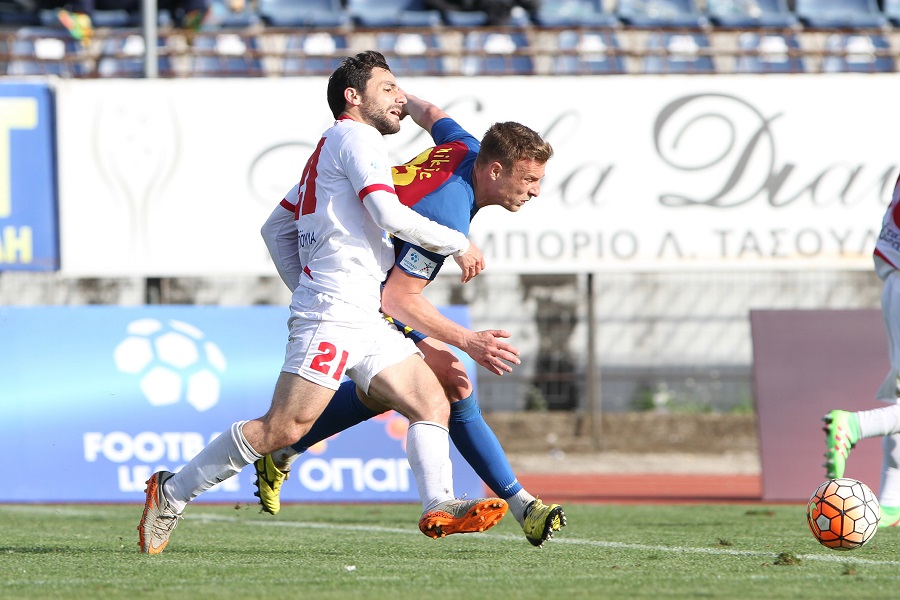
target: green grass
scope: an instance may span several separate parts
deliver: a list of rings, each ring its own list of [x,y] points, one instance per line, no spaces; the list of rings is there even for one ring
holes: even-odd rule
[[[865,548],[842,553],[819,546],[807,529],[803,505],[725,505],[566,505],[569,525],[541,550],[528,544],[511,515],[489,532],[430,540],[417,531],[418,507],[411,505],[306,505],[285,507],[277,518],[259,514],[254,506],[190,505],[162,556],[145,556],[138,553],[136,526],[142,508],[136,506],[92,506],[0,505],[0,598],[88,598],[94,600],[110,598],[231,598],[271,600],[283,598],[452,599],[697,598],[894,598],[900,591],[900,529],[881,530]]]

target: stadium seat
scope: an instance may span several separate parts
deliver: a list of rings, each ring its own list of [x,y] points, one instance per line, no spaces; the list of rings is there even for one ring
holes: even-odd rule
[[[331,74],[348,54],[348,41],[346,35],[319,31],[292,34],[287,37],[285,49],[285,57],[282,63],[281,74],[286,76]]]
[[[453,27],[466,28],[486,26],[488,20],[488,16],[486,12],[480,11],[465,11],[449,10],[444,13],[444,18],[447,25]]]
[[[742,53],[737,57],[735,70],[739,73],[801,73],[805,71],[805,63],[799,55],[799,45],[795,35],[784,35],[772,32],[742,32],[738,39],[738,45]]]
[[[144,61],[145,43],[144,38],[139,32],[133,31],[129,33],[118,32],[103,39],[101,45],[96,68],[98,77],[124,78],[131,77],[142,77],[144,73]],[[163,51],[158,54],[158,74],[163,77],[172,75],[172,69],[170,59]],[[160,36],[158,44],[161,49],[166,49],[166,39]]]
[[[796,0],[794,11],[804,26],[812,28],[823,29],[881,28],[887,25],[887,20],[879,10],[875,0]]]
[[[193,43],[191,74],[195,76],[225,77],[232,76],[259,76],[263,75],[260,57],[256,55],[258,46],[255,37],[251,35],[244,35],[234,32],[201,33],[193,35]]]
[[[552,64],[551,73],[557,75],[582,74],[619,74],[625,72],[623,57],[617,52],[619,45],[613,33],[609,32],[573,30],[562,30],[557,36],[557,51]]]
[[[900,26],[900,0],[883,0],[882,11],[885,17],[895,26]]]
[[[40,26],[39,14],[33,9],[33,5],[19,0],[0,0],[0,26],[5,27],[19,27]]]
[[[710,21],[718,27],[741,29],[776,28],[790,28],[798,24],[798,18],[790,11],[786,0],[707,0],[706,13]]]
[[[422,0],[346,0],[346,10],[355,23],[363,27],[432,27],[442,25],[441,15],[438,11],[425,9]]]
[[[560,0],[555,2],[541,2],[537,16],[537,24],[544,27],[615,27],[620,25],[619,20],[611,13],[605,10],[600,0]]]
[[[894,59],[888,55],[878,55],[878,51],[888,51],[890,47],[884,36],[880,35],[868,35],[857,33],[849,34],[834,34],[829,36],[826,41],[825,55],[823,59],[823,72],[892,72],[896,69]]]
[[[351,21],[349,14],[343,10],[339,0],[259,0],[257,11],[264,24],[274,27],[341,27],[349,25]]]
[[[88,73],[82,61],[83,55],[80,51],[80,44],[70,37],[66,32],[48,28],[21,28],[16,33],[9,50],[8,75],[54,75],[62,77],[81,77]]]
[[[412,75],[439,75],[444,73],[444,61],[442,55],[438,36],[430,33],[421,33],[417,31],[395,33],[381,32],[376,35],[376,49],[384,54],[391,68],[392,72],[399,76]]]
[[[446,10],[443,16],[446,25],[459,28],[469,28],[480,27],[489,25],[489,18],[487,12],[475,10],[470,11],[452,10]],[[513,8],[505,25],[516,27],[525,27],[531,25],[531,21],[527,12],[518,8]]]
[[[698,10],[695,0],[618,0],[616,14],[621,21],[634,27],[651,29],[665,27],[675,28],[679,27],[690,28],[706,27],[709,19]]]
[[[708,38],[705,34],[683,33],[665,33],[655,32],[648,35],[646,48],[648,53],[643,60],[643,72],[661,74],[668,73],[712,73],[716,71],[710,54],[703,52],[709,50],[710,46]]]
[[[534,68],[531,56],[522,52],[528,49],[529,45],[526,36],[520,32],[507,33],[501,32],[470,31],[464,36],[464,55],[461,62],[461,75],[530,75],[534,73]]]
[[[210,9],[203,23],[203,30],[224,29],[237,29],[251,27],[256,25],[260,22],[260,18],[251,2],[245,2],[243,8],[238,11],[231,10],[222,0],[214,0],[210,5]]]

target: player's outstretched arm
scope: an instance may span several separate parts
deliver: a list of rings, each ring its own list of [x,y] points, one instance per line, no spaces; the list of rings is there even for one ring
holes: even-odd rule
[[[443,118],[447,118],[449,115],[437,106],[421,99],[408,93],[404,89],[404,93],[407,99],[407,103],[404,107],[404,113],[409,115],[418,126],[430,133],[433,125],[439,120]]]
[[[424,334],[463,350],[478,364],[498,376],[511,371],[514,365],[519,365],[518,350],[503,339],[511,336],[507,331],[498,330],[472,331],[443,316],[421,293],[427,284],[427,280],[412,276],[398,268],[394,268],[389,276],[382,293],[382,309],[384,313],[393,317]]]

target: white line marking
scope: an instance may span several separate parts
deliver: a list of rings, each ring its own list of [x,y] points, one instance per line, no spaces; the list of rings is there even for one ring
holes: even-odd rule
[[[398,534],[418,536],[423,535],[416,529],[373,526],[332,524],[289,521],[271,521],[249,520],[236,517],[201,513],[192,513],[187,516],[188,521],[206,523],[229,523],[255,527],[274,527],[308,529],[322,529],[340,531],[357,531]],[[549,543],[553,545],[574,545],[633,550],[732,556],[743,557],[760,557],[774,560],[778,555],[771,552],[732,550],[734,549],[653,545],[572,538],[560,538],[554,537]],[[49,513],[66,516],[107,516],[108,512],[100,510],[67,506],[17,505],[0,505],[0,512],[11,512],[44,514]],[[843,552],[835,552],[831,554],[805,554],[797,555],[798,559],[843,564],[854,564],[880,566],[900,566],[900,561],[867,559],[851,556]],[[481,536],[472,536],[468,539],[480,539],[501,540],[519,543],[526,543],[521,536],[491,532]]]

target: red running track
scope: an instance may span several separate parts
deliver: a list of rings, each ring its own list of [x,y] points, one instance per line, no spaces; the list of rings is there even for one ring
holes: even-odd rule
[[[629,474],[523,474],[518,478],[522,485],[533,495],[555,502],[655,502],[659,501],[702,502],[757,502],[761,500],[762,492],[760,475]]]

